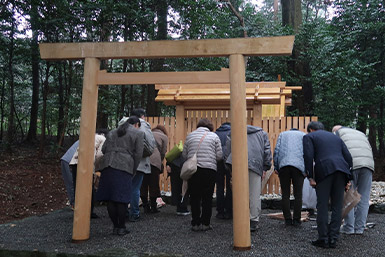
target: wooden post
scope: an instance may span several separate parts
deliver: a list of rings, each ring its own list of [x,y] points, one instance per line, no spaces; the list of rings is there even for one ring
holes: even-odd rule
[[[97,105],[98,95],[97,74],[100,68],[100,61],[96,58],[85,58],[84,71],[81,112],[80,130],[79,159],[77,169],[77,174],[74,217],[73,226],[73,233],[72,238],[73,242],[77,242],[89,239],[90,231],[90,224],[92,184],[92,180],[94,164],[95,133],[96,125]]]
[[[253,108],[253,126],[263,127],[262,126],[262,103],[260,102],[256,102],[258,103],[254,103]]]
[[[234,209],[233,218],[234,248],[236,250],[251,250],[250,226],[249,195],[248,159],[247,143],[246,110],[245,66],[244,56],[239,54],[230,55],[230,100],[232,131],[231,130],[232,167],[235,172],[233,172],[233,181],[232,185],[233,193],[233,211]]]
[[[185,115],[185,110],[184,105],[180,104],[177,104],[176,107],[176,121],[177,127],[175,135],[175,143],[178,144],[182,139],[183,143],[186,137]]]
[[[279,115],[280,117],[284,117],[285,115],[285,108],[286,110],[285,106],[286,108],[285,102],[286,98],[285,95],[281,95],[280,100],[280,111]]]

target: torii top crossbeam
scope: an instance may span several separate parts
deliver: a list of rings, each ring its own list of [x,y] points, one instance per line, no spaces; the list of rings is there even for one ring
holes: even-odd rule
[[[44,43],[40,44],[40,48],[41,58],[47,60],[80,59],[90,58],[107,59],[164,58],[199,57],[213,57],[228,56],[236,54],[240,54],[246,56],[275,56],[291,54],[294,41],[294,36],[281,36],[277,37],[245,38],[215,39],[193,40],[175,40],[153,41],[127,42],[112,42],[90,43]]]
[[[233,166],[237,171],[233,177],[233,193],[235,198],[233,219],[234,233],[234,249],[251,249],[249,210],[249,201],[247,154],[246,119],[245,111],[246,107],[245,68],[244,56],[270,56],[291,55],[294,42],[294,36],[282,36],[278,37],[246,38],[195,40],[182,40],[127,42],[81,43],[40,43],[41,58],[47,60],[85,59],[81,114],[79,154],[74,220],[72,240],[77,241],[88,240],[90,231],[90,212],[92,175],[94,158],[94,146],[97,108],[98,88],[103,76],[100,70],[100,59],[161,58],[212,57],[229,57],[229,75],[225,80],[230,81],[230,114],[232,118],[232,134]],[[204,83],[204,81],[195,82],[190,83]],[[129,81],[124,84],[131,84]]]

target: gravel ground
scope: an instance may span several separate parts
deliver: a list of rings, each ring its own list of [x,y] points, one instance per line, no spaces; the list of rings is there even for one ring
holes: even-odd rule
[[[9,256],[7,250],[22,250],[44,252],[104,256],[338,256],[383,256],[385,251],[385,224],[384,214],[369,213],[368,222],[374,222],[376,226],[368,230],[362,235],[341,235],[336,249],[320,249],[311,245],[310,241],[316,239],[315,221],[304,222],[301,227],[285,227],[282,221],[269,218],[266,214],[278,211],[263,209],[258,231],[251,234],[251,251],[233,251],[233,239],[232,222],[228,220],[219,220],[214,217],[212,219],[213,230],[205,232],[191,232],[190,227],[191,216],[180,217],[175,215],[175,207],[167,205],[160,209],[160,214],[142,214],[141,221],[134,223],[126,222],[131,233],[122,237],[112,235],[112,225],[109,219],[105,206],[100,206],[94,209],[101,218],[91,220],[91,226],[90,239],[82,243],[71,243],[73,212],[68,208],[38,217],[36,216],[13,222],[0,225],[0,256]],[[59,254],[53,256],[64,256]]]

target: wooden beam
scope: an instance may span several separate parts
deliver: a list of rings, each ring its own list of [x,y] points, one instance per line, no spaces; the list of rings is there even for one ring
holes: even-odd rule
[[[243,55],[238,54],[230,56],[230,65],[231,109],[231,123],[233,124],[231,129],[232,167],[235,172],[233,172],[233,179],[232,188],[234,197],[233,206],[233,218],[234,250],[248,250],[251,248],[250,225],[249,194],[248,160],[246,116],[246,107],[245,72],[245,60]]]
[[[82,59],[89,57],[103,59],[157,58],[165,58],[206,57],[212,57],[229,56],[235,54],[241,54],[247,56],[270,56],[291,55],[294,42],[294,36],[278,36],[276,37],[244,38],[215,39],[187,40],[142,41],[138,42],[107,42],[95,43],[91,42],[79,43],[42,43],[39,45],[40,49],[41,58],[47,60]]]
[[[294,90],[302,90],[302,86],[286,86],[285,89]]]
[[[104,70],[98,73],[98,84],[101,85],[133,85],[131,84],[140,85],[163,83],[166,84],[203,83],[207,84],[214,83],[229,83],[229,69],[223,69],[220,71],[211,71],[189,72],[141,72],[119,73],[108,73]]]
[[[156,83],[154,87],[158,90],[163,89],[200,89],[200,88],[204,89],[209,87],[210,88],[218,88],[227,89],[231,88],[229,83],[223,84],[209,84],[205,83],[199,84],[180,83],[176,84],[166,84]],[[258,87],[259,88],[270,88],[272,87],[285,88],[286,82],[245,82],[246,88],[252,88],[254,89]]]
[[[98,92],[98,87],[96,83],[97,75],[100,65],[100,60],[93,58],[85,58],[81,111],[79,153],[77,169],[76,191],[75,200],[75,205],[73,225],[73,241],[81,241],[89,239],[90,231],[91,197],[91,193],[93,178],[94,159],[95,139]]]

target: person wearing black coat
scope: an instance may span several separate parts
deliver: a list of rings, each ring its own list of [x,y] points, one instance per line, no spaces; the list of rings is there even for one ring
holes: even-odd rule
[[[335,248],[339,237],[339,233],[342,217],[342,210],[344,191],[351,175],[350,170],[352,166],[352,158],[344,142],[338,137],[332,133],[323,130],[323,124],[320,122],[310,122],[307,128],[308,134],[303,137],[303,144],[305,168],[311,186],[315,187],[317,196],[317,220],[318,240],[311,242],[315,246],[326,248]],[[331,215],[330,224],[328,221],[328,210],[329,198],[331,205]]]
[[[216,186],[216,198],[217,200],[216,205],[217,205],[216,209],[217,211],[216,218],[221,219],[232,219],[232,200],[231,177],[231,171],[225,164],[226,159],[222,159],[217,163]],[[220,139],[224,158],[227,156],[226,151],[226,143],[227,137],[231,131],[231,125],[229,122],[225,122],[217,129],[215,133],[217,134]],[[226,192],[224,191],[226,187]]]
[[[176,213],[178,216],[185,216],[190,214],[188,208],[189,196],[188,189],[186,193],[183,198],[182,195],[182,189],[183,181],[180,177],[181,169],[183,164],[185,160],[183,158],[181,154],[179,154],[181,155],[171,162],[167,162],[166,164],[166,168],[169,175],[171,179],[171,195],[172,205],[176,205],[177,206]]]

